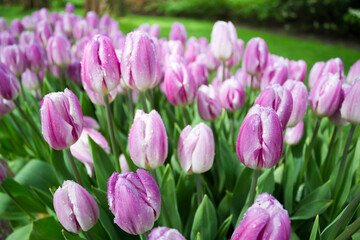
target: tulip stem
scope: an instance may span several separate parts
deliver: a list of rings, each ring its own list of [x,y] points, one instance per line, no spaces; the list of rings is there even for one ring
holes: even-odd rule
[[[128,89],[128,95],[127,93],[128,101],[128,105],[131,115],[131,120],[134,116],[134,112],[132,98],[132,94],[131,89]]]
[[[145,233],[141,234],[139,236],[141,240],[148,240],[148,238]]]
[[[72,170],[74,175],[77,182],[78,183],[83,186],[84,186],[79,173],[73,157],[71,153],[69,148],[63,150],[65,151],[65,152],[70,164]]]
[[[222,61],[222,84],[225,80],[225,61]]]
[[[359,218],[352,223],[352,224],[347,227],[345,231],[336,238],[336,240],[343,240],[350,239],[352,235],[356,233],[360,228],[360,218]]]
[[[22,128],[18,122],[15,117],[11,112],[10,115],[10,116],[18,129],[19,129],[20,133],[25,141],[28,143],[24,145],[30,146],[31,149],[32,147],[29,140],[24,132]],[[33,148],[32,150],[35,152]]]
[[[323,176],[327,177],[328,176],[327,171],[328,173],[330,164],[327,162],[329,162],[330,154],[331,154],[334,143],[339,127],[337,126],[335,126],[334,131],[333,131],[331,139],[328,150],[325,160],[323,163],[323,165],[322,172]]]
[[[24,90],[23,83],[19,80],[20,81],[21,95],[23,99],[23,103],[26,103],[27,101]]]
[[[230,120],[230,137],[232,149],[233,150],[235,149],[234,138],[235,124],[235,120],[234,113],[232,112],[230,113],[229,114],[231,119]]]
[[[39,85],[40,89],[41,96],[43,96],[43,84],[40,78],[40,77],[39,73],[36,73]]]
[[[256,191],[257,182],[259,175],[260,177],[261,170],[259,169],[255,169],[253,173],[252,180],[249,193],[249,206],[251,206],[254,202]]]
[[[34,221],[35,219],[33,215],[29,212],[23,208],[13,195],[6,189],[4,185],[0,185],[2,190],[9,196],[18,208],[22,210],[25,214],[29,216],[30,220]]]
[[[95,239],[91,233],[90,231],[84,231],[85,234],[89,240],[95,240]]]
[[[115,168],[117,172],[121,173],[121,169],[120,165],[119,158],[118,150],[116,146],[115,139],[114,130],[115,132],[114,124],[112,116],[109,102],[107,93],[104,97],[105,109],[106,109],[107,117],[107,121],[108,129],[110,137],[110,140],[112,148],[113,156],[114,156]],[[121,141],[121,139],[118,140]]]
[[[251,75],[250,85],[249,96],[249,102],[248,107],[252,106],[251,105],[251,101],[252,95],[253,85],[252,87],[253,83],[253,77],[255,76]]]
[[[29,124],[31,127],[35,132],[37,136],[41,139],[43,139],[43,137],[40,133],[37,127],[30,119],[21,108],[18,102],[16,101],[14,101],[15,104],[20,113]]]
[[[140,91],[139,94],[143,107],[144,112],[147,113],[148,113],[148,110],[146,101],[146,97],[144,93],[145,92]]]
[[[198,205],[200,205],[202,200],[203,193],[201,179],[201,174],[197,174],[196,177],[196,181],[197,195],[197,199]]]

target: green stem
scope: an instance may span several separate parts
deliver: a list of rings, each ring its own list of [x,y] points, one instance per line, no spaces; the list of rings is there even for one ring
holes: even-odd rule
[[[15,104],[20,113],[29,124],[39,138],[39,139],[43,139],[43,137],[35,124],[30,119],[21,108],[17,101],[14,101]]]
[[[202,200],[203,193],[201,179],[201,174],[197,174],[196,177],[196,181],[197,195],[197,199],[198,205],[200,205]]]
[[[148,240],[148,238],[145,233],[144,234],[140,234],[139,236],[141,240]]]
[[[148,110],[146,102],[146,97],[144,93],[145,92],[139,92],[139,94],[143,107],[144,112],[147,113],[148,113]]]
[[[17,206],[20,209],[27,215],[28,215],[31,220],[35,220],[34,216],[22,207],[18,201],[16,199],[4,186],[5,185],[0,185],[2,190],[8,195]]]
[[[254,202],[256,190],[257,182],[259,175],[260,177],[261,170],[259,169],[255,169],[253,173],[253,175],[251,185],[249,192],[249,206],[251,206]]]
[[[12,135],[7,127],[5,123],[1,118],[0,120],[2,121],[0,121],[8,135],[9,135],[9,139],[12,145],[16,147],[18,150],[18,144],[15,143],[12,137]]]
[[[235,146],[234,136],[235,126],[235,119],[234,114],[232,111],[230,114],[229,112],[230,118],[230,137],[232,149],[234,152]]]
[[[43,94],[43,84],[40,78],[40,77],[39,73],[36,73],[36,74],[38,81],[40,89],[41,97]]]
[[[352,235],[356,233],[356,232],[360,230],[360,218],[356,219],[351,225],[349,225],[345,231],[336,238],[336,240],[345,240],[350,239]]]
[[[116,146],[114,131],[115,131],[113,120],[112,116],[109,102],[108,97],[108,95],[105,95],[104,98],[105,107],[107,115],[107,119],[108,129],[110,137],[110,141],[111,143],[114,160],[115,166],[116,171],[120,173],[121,173],[118,150]],[[120,140],[121,142],[121,139]],[[125,155],[125,152],[124,153]]]
[[[59,77],[60,85],[61,89],[59,90],[64,91],[65,87],[65,75],[62,68],[58,68],[59,73]]]
[[[31,145],[29,140],[24,132],[22,128],[13,114],[13,113],[10,112],[10,116],[18,129],[19,129],[19,131],[23,138],[27,143],[25,145],[29,146],[27,147],[31,146],[29,147],[35,152],[32,146]]]
[[[325,178],[329,177],[328,176],[329,167],[330,165],[329,160],[336,137],[339,127],[337,126],[335,126],[331,139],[328,150],[325,160],[323,164],[322,173]]]
[[[133,118],[134,114],[134,111],[132,99],[132,93],[131,89],[128,89],[128,95],[127,93],[128,101],[128,106],[131,114],[131,118]]]
[[[22,99],[23,97],[23,103],[26,104],[27,102],[27,101],[24,89],[23,84],[19,79],[20,83],[20,86],[21,90],[20,88]]]
[[[225,80],[225,61],[222,61],[222,84]]]
[[[72,170],[74,175],[77,182],[78,183],[83,186],[84,186],[79,173],[73,157],[71,153],[69,148],[63,150],[65,151],[65,152],[70,164]]]
[[[253,83],[253,77],[255,76],[251,75],[250,85],[249,96],[249,102],[248,107],[250,107],[252,102],[251,100],[252,98],[253,85],[252,87]]]
[[[91,233],[90,231],[84,231],[85,234],[89,240],[95,240],[95,239]]]

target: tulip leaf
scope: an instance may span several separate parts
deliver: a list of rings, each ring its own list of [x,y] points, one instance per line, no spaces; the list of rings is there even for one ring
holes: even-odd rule
[[[95,116],[94,112],[95,110],[92,103],[89,98],[85,92],[81,92],[79,99],[80,105],[81,105],[81,109],[83,114],[83,116],[90,116],[94,118]]]
[[[99,146],[89,137],[88,136],[90,151],[91,149],[92,158],[94,162],[95,172],[98,185],[101,190],[106,191],[107,189],[107,182],[110,177],[114,171],[114,166],[109,155]]]
[[[231,203],[232,195],[233,194],[228,191],[226,191],[225,195],[223,198],[220,202],[217,209],[217,213],[219,217],[219,221],[221,222],[225,220],[230,214]]]
[[[213,204],[207,196],[208,195],[204,195],[203,199],[197,210],[195,214],[191,232],[191,239],[196,239],[197,237],[197,233],[201,233],[202,239],[211,240],[215,239],[216,235],[217,227],[217,219],[216,212],[215,208]]]
[[[55,218],[51,216],[52,217],[47,217],[38,219],[34,221],[32,231],[29,239],[32,240],[46,240],[50,239],[55,240],[62,240],[63,238],[61,231],[62,227],[55,219]]]
[[[53,167],[53,168],[57,170],[55,171],[59,184],[63,183],[66,180],[74,180],[73,176],[70,174],[69,170],[66,165],[65,160],[63,156],[63,152],[52,149],[51,154],[50,160]]]
[[[313,217],[318,214],[322,214],[333,202],[332,200],[318,199],[316,200],[315,200],[310,204],[304,205],[298,209],[290,219],[293,220],[304,220],[309,219]]]
[[[274,168],[272,168],[264,171],[260,176],[258,180],[258,194],[266,192],[272,195],[275,188],[274,172]]]
[[[284,173],[282,182],[285,188],[284,193],[284,205],[287,210],[289,214],[292,214],[293,207],[294,193],[295,176],[294,175],[295,168],[294,165],[294,161],[291,149],[290,150],[288,146],[286,153],[286,158],[284,170],[285,171]]]
[[[315,220],[313,226],[309,240],[319,240],[321,239],[320,232],[319,219],[319,215],[317,215]]]
[[[77,235],[73,234],[68,232],[63,229],[62,232],[63,238],[66,240],[87,240],[84,238],[82,238]]]
[[[217,240],[222,240],[226,239],[226,236],[229,229],[231,225],[232,219],[232,215],[229,216],[229,217],[225,219],[225,220],[221,225],[218,230],[216,237]]]
[[[29,239],[33,226],[33,224],[31,223],[24,226],[18,228],[13,231],[6,239],[7,240],[14,240],[25,239]]]

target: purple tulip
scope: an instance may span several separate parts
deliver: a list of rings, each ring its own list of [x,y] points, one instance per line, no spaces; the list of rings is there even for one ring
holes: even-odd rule
[[[202,85],[207,85],[209,76],[208,70],[205,64],[198,62],[194,62],[188,65],[188,68],[193,77],[194,81],[195,80],[197,88],[201,86]]]
[[[121,60],[121,67],[122,77],[127,85],[131,88],[141,91],[154,87],[158,84],[157,73],[158,62],[157,58],[156,49],[153,41],[146,33],[138,31],[129,33],[126,37],[125,44],[122,55]]]
[[[148,240],[187,240],[175,229],[173,229],[165,227],[156,227],[158,228],[154,228],[148,236]]]
[[[82,186],[72,181],[65,181],[62,186],[57,189],[54,195],[53,203],[56,214],[59,221],[66,230],[70,232],[77,233],[90,230],[96,223],[99,217],[99,209],[97,204],[93,196],[88,193]]]
[[[201,53],[205,53],[207,51],[208,47],[208,42],[207,38],[203,37],[200,37],[198,40],[199,46],[200,47],[200,51]]]
[[[241,59],[242,54],[244,46],[244,41],[241,39],[237,39],[236,43],[236,47],[234,51],[233,56],[226,62],[226,66],[231,67],[236,67],[238,66]]]
[[[261,79],[261,89],[265,89],[268,86],[272,84],[278,84],[283,85],[286,80],[288,79],[289,75],[289,69],[287,63],[284,61],[277,61],[272,65],[268,65],[264,71],[263,75]]]
[[[7,28],[8,28],[6,19],[4,17],[0,17],[0,30],[1,32],[7,30]]]
[[[178,40],[184,45],[186,41],[187,37],[187,32],[185,26],[183,24],[176,22],[172,25],[169,36],[170,41],[171,40]]]
[[[273,84],[264,89],[259,95],[255,101],[255,104],[258,104],[263,107],[269,107],[273,108],[276,112],[281,122],[283,130],[284,129],[285,130],[293,109],[293,99],[290,91],[281,86],[277,84]]]
[[[130,169],[127,162],[124,154],[120,154],[119,158],[120,166],[122,173],[127,172],[131,171],[130,170]]]
[[[7,176],[7,172],[5,168],[1,162],[0,163],[0,185],[3,183]],[[0,107],[0,114],[1,112],[1,105]]]
[[[43,49],[36,43],[26,47],[25,52],[26,57],[29,69],[34,72],[37,73],[38,73],[44,69],[45,67],[45,56],[44,49]]]
[[[269,54],[268,49],[266,43],[263,39],[259,38],[252,38],[247,44],[245,50],[242,62],[242,66],[243,68],[248,74],[253,75],[257,75],[263,72],[265,69],[267,65],[268,57]]]
[[[74,23],[74,15],[70,13],[64,13],[62,16],[61,21],[62,19],[62,24],[63,28],[66,33],[67,34],[71,34],[72,32],[73,27]]]
[[[194,100],[196,96],[196,92],[197,90],[195,81],[191,73],[188,69],[184,64],[178,63],[173,62],[172,64],[168,66],[165,72],[164,82],[165,86],[165,93],[167,98],[171,104],[178,106],[185,106],[191,104]]]
[[[146,23],[144,23],[140,25],[137,30],[147,33],[149,32],[150,28],[150,24]]]
[[[25,29],[22,23],[19,19],[15,19],[11,22],[10,27],[10,29],[12,33],[16,36],[19,36]]]
[[[346,81],[347,83],[352,85],[357,79],[360,79],[360,60],[359,60],[353,64],[350,69],[348,73]]]
[[[88,35],[89,30],[88,29],[88,25],[86,21],[87,20],[81,19],[83,20],[76,21],[74,25],[73,34],[74,38],[79,40],[80,39]]]
[[[269,107],[263,107],[256,105],[250,109],[245,118],[241,126],[236,145],[236,150],[238,157],[243,164],[248,167],[254,169],[266,169],[271,168],[277,164],[281,157],[283,149],[283,136],[281,122],[273,109]]]
[[[88,37],[84,37],[82,38],[76,42],[76,44],[72,47],[74,57],[80,60],[81,60],[84,52],[85,47],[90,40],[90,38]]]
[[[310,91],[309,99],[309,103],[310,107],[315,114],[320,117],[328,116],[328,117],[335,113],[335,111],[339,108],[341,93],[341,88],[342,84],[339,78],[339,74],[325,74],[317,81]]]
[[[322,76],[325,65],[325,62],[316,62],[313,66],[309,74],[308,80],[308,84],[311,89],[320,78]]]
[[[19,45],[22,50],[25,51],[26,47],[35,43],[35,33],[31,31],[26,31],[22,32],[19,38]]]
[[[300,121],[296,126],[292,127],[286,129],[284,138],[286,143],[290,145],[294,145],[298,144],[303,136],[304,125],[303,121]]]
[[[20,91],[20,84],[18,80],[14,74],[9,68],[8,66],[0,62],[0,96],[8,100],[12,100],[15,99],[18,95]]]
[[[342,118],[353,124],[360,124],[360,113],[359,109],[360,101],[360,80],[356,80],[349,91],[345,96],[344,100],[341,107],[341,114]]]
[[[251,81],[251,75],[250,75],[245,71],[241,68],[240,68],[236,71],[235,75],[235,79],[241,83],[244,88],[249,87],[250,87]],[[252,88],[256,90],[259,90],[260,88],[260,80],[259,82],[260,76],[253,76],[252,84]]]
[[[168,149],[168,143],[166,131],[164,124],[160,116],[156,110],[152,110],[148,115],[141,110],[137,110],[135,116],[134,121],[131,127],[129,135],[129,150],[131,158],[136,166],[147,169],[154,169],[162,165],[167,157]]]
[[[241,240],[245,239],[252,240],[258,239],[281,240],[289,240],[291,232],[290,220],[287,212],[278,201],[274,197],[267,193],[263,193],[258,195],[256,199],[254,204],[246,211],[243,218],[237,227],[232,235],[231,240]]]
[[[10,45],[16,44],[16,39],[14,35],[9,31],[4,30],[6,31],[1,31],[0,34],[0,47],[4,47]]]
[[[110,39],[104,36],[100,35],[95,35],[92,40],[88,42],[84,50],[82,59],[81,70],[82,82],[85,89],[103,95],[107,94],[114,89],[119,85],[121,76],[120,71],[120,65],[118,60],[114,49]]]
[[[81,64],[79,60],[76,60],[69,64],[67,70],[69,79],[78,84],[81,84]]]
[[[191,37],[187,40],[186,44],[185,57],[189,62],[193,62],[195,61],[197,56],[200,52],[200,47],[198,42],[196,38],[195,37]]]
[[[26,59],[24,54],[18,45],[12,45],[10,46],[6,46],[3,50],[1,58],[2,62],[5,63],[16,76],[20,76],[25,70],[27,64]]]
[[[237,81],[233,78],[231,78],[227,80],[221,85],[219,96],[220,94],[220,101],[222,105],[222,107],[231,112],[239,109],[242,108],[245,102],[245,93],[244,88],[239,81]]]
[[[65,8],[67,13],[74,13],[75,9],[74,5],[72,3],[68,2],[68,4],[67,2]]]
[[[53,34],[51,27],[49,23],[45,21],[41,21],[36,25],[35,36],[37,40],[37,41],[42,47],[46,47],[48,43],[48,41]]]
[[[88,26],[90,30],[94,30],[98,28],[99,23],[99,19],[97,13],[93,11],[90,11],[86,13],[86,17],[85,18],[88,24]]]
[[[328,73],[334,74],[338,74],[340,79],[342,82],[345,81],[344,67],[343,64],[342,60],[339,58],[333,58],[335,59],[331,59],[326,62],[324,67],[322,75],[324,75]]]
[[[345,98],[350,91],[351,87],[352,86],[346,83],[343,83],[342,85],[340,97],[340,101],[339,106],[335,113],[329,117],[330,122],[331,122],[337,126],[345,126],[349,124],[349,122],[342,118],[341,111],[340,111]]]
[[[66,90],[62,92],[51,93],[44,96],[40,112],[42,128],[42,133],[45,139],[51,147],[57,150],[65,149],[69,147],[76,142],[79,138],[83,129],[83,117],[82,112],[79,101],[75,94],[68,89],[64,89]]]
[[[221,63],[218,59],[216,59],[211,50],[211,46],[209,45],[205,51],[205,52],[198,55],[196,59],[196,62],[198,62],[202,63],[206,65],[209,71],[215,71]]]
[[[222,111],[222,107],[219,98],[217,90],[212,85],[206,86],[207,85],[203,85],[199,88],[198,92],[197,105],[199,114],[202,119],[206,121],[213,121],[219,117]]]
[[[63,36],[54,36],[49,39],[47,47],[47,54],[49,62],[54,65],[61,68],[66,67],[71,63],[71,57],[72,59],[71,52],[71,45],[67,38]]]
[[[99,24],[99,28],[102,30],[107,31],[108,27],[110,26],[111,20],[110,16],[108,14],[104,14],[101,18]]]
[[[306,62],[303,60],[299,60],[297,61],[290,61],[290,79],[303,82],[305,78],[306,74],[307,68]]]
[[[308,94],[307,88],[303,82],[294,80],[288,80],[284,83],[283,87],[291,92],[292,97],[293,101],[293,107],[290,118],[287,124],[288,127],[293,127],[297,125],[303,118],[307,110]]]
[[[29,31],[33,31],[35,29],[37,21],[33,16],[24,16],[21,21],[25,29]]]
[[[215,150],[214,136],[210,127],[203,123],[199,123],[193,128],[189,125],[184,128],[181,133],[179,138],[178,147],[178,156],[180,164],[183,170],[188,174],[194,173],[199,174],[203,173],[211,169],[214,160]]]
[[[24,87],[25,87],[31,90],[35,90],[39,89],[39,80],[37,74],[33,72],[28,69],[25,69],[27,70],[23,72],[21,76],[21,81]]]
[[[148,34],[152,37],[158,38],[160,34],[160,29],[159,25],[155,24],[153,24],[150,28],[148,32]]]
[[[14,102],[12,100],[8,100],[1,97],[1,94],[0,97],[0,118],[1,118],[6,114],[12,111],[16,107]]]
[[[100,127],[98,123],[94,118],[87,116],[83,116],[83,126],[84,128],[88,128],[96,130],[99,130],[100,128]]]
[[[92,103],[96,104],[97,105],[105,105],[104,98],[104,97],[102,94],[94,92],[90,89],[89,89],[88,85],[85,85],[83,84],[84,89],[86,92]],[[108,93],[108,98],[110,104],[116,97],[118,93],[118,87],[120,87],[120,85],[117,86],[117,87]]]
[[[233,24],[230,22],[227,23],[223,21],[217,21],[214,25],[211,34],[211,50],[215,57],[221,61],[225,61],[230,59],[235,53],[233,52],[238,51],[237,40],[237,33],[235,28]]]
[[[158,218],[160,214],[161,204],[161,196],[159,188],[156,182],[153,178],[147,171],[138,168],[137,173],[131,172],[126,172],[121,174],[114,172],[112,176],[109,178],[107,188],[107,195],[109,207],[111,211],[115,216],[114,222],[123,230],[128,233],[135,235],[141,234],[151,229]]]

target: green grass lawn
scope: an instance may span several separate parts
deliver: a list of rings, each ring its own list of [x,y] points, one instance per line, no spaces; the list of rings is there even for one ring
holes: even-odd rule
[[[343,60],[346,72],[347,72],[351,65],[360,58],[360,51],[352,49],[340,44],[334,45],[326,44],[318,40],[307,40],[282,34],[274,33],[270,31],[263,30],[247,27],[238,27],[238,37],[242,39],[246,42],[253,37],[260,37],[266,40],[270,52],[291,59],[304,59],[308,65],[308,73],[313,64],[318,61],[324,61],[331,58],[339,57]],[[161,37],[168,37],[169,32],[172,24],[177,21],[185,24],[188,33],[188,37],[192,36],[199,37],[203,36],[210,39],[213,22],[203,20],[179,18],[175,17],[158,17],[150,16],[128,15],[125,17],[116,17],[120,23],[120,28],[124,33],[128,33],[141,24],[146,22],[150,24],[158,24],[161,28]],[[15,18],[20,18],[25,15],[31,13],[31,11],[23,11],[21,6],[13,6],[9,7],[5,6],[0,6],[0,16],[4,17],[9,21]],[[83,10],[78,8],[75,13],[82,15],[83,14]],[[60,11],[60,7],[55,7],[54,11]]]

